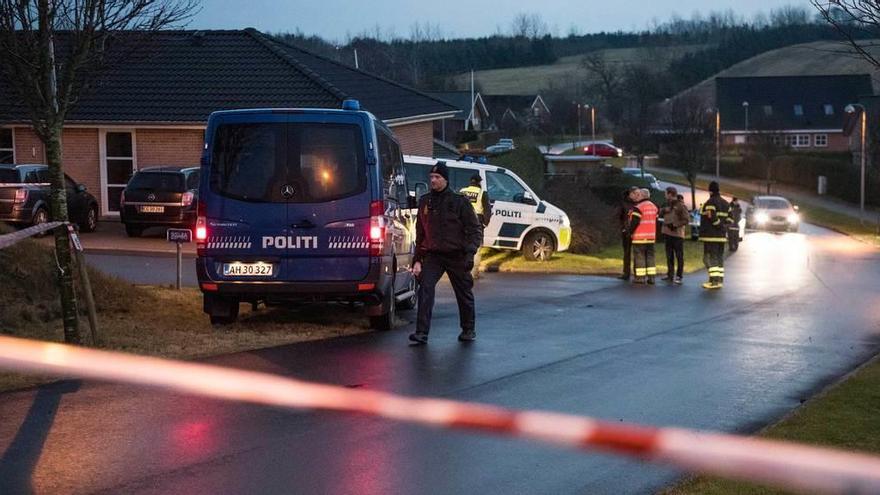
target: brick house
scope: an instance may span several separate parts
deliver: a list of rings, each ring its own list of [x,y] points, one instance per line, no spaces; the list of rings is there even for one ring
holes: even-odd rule
[[[540,95],[481,95],[488,110],[490,122],[488,128],[505,132],[513,132],[530,127],[540,126],[548,122],[551,111]]]
[[[443,92],[433,92],[427,93],[431,96],[451,104],[459,110],[458,115],[435,122],[434,127],[434,138],[447,142],[459,142],[458,136],[465,131],[484,131],[488,126],[488,111],[480,93],[474,93],[474,101],[472,106],[470,91],[447,91]]]
[[[827,151],[831,152],[850,151],[850,138],[843,132],[847,117],[845,110],[846,105],[858,101],[861,96],[873,94],[871,76],[867,74],[856,75],[800,76],[746,77],[719,77],[715,79],[716,102],[721,118],[722,146],[729,147],[741,146],[762,137],[770,138],[775,144],[787,146],[796,151]]]
[[[86,185],[99,200],[103,217],[117,216],[119,195],[133,172],[141,168],[160,165],[190,166],[199,164],[203,146],[203,137],[208,115],[217,110],[244,108],[339,108],[345,98],[357,98],[364,109],[370,111],[392,128],[399,140],[404,153],[432,156],[434,121],[454,116],[458,110],[447,103],[396,83],[338,63],[273,39],[253,29],[228,31],[164,31],[151,38],[136,54],[105,72],[92,90],[84,94],[67,119],[62,135],[64,168],[69,175]],[[30,128],[25,110],[12,95],[7,84],[0,77],[0,163],[45,163],[44,146]]]

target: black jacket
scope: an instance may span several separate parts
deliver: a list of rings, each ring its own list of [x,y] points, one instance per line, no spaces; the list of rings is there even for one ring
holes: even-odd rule
[[[421,261],[430,253],[452,256],[474,256],[481,243],[481,227],[473,208],[466,197],[447,188],[440,192],[431,192],[422,196],[419,201],[416,228],[416,251],[414,261]]]
[[[616,210],[615,215],[617,219],[621,236],[625,238],[631,237],[630,230],[630,214],[635,207],[635,204],[627,198],[624,198],[619,204]]]
[[[729,213],[729,205],[727,201],[722,198],[720,194],[713,193],[707,201],[703,204],[701,211],[700,227],[699,236],[701,241],[708,242],[727,242],[726,231]]]

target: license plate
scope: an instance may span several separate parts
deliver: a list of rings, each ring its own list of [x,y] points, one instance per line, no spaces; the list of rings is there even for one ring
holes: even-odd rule
[[[142,213],[164,213],[165,209],[164,210],[164,206],[140,206],[140,210],[138,210]]]
[[[269,263],[259,262],[248,263],[242,262],[223,263],[223,276],[267,277],[271,277],[273,274],[273,264]]]

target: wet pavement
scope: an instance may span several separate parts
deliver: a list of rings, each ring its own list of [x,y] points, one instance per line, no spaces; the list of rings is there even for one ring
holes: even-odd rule
[[[440,290],[430,345],[410,348],[405,341],[412,324],[394,331],[288,346],[210,359],[212,363],[355,387],[589,415],[610,420],[750,433],[786,414],[813,393],[880,351],[880,255],[866,246],[826,230],[804,225],[800,234],[751,233],[726,263],[728,278],[722,291],[708,293],[699,288],[705,272],[686,277],[684,286],[633,286],[609,278],[487,274],[477,283],[478,341],[470,346],[457,343],[457,314],[447,285]],[[362,417],[323,413],[294,413],[163,393],[131,387],[71,382],[0,395],[0,481],[3,493],[360,493],[651,493],[680,476],[675,470],[608,456],[559,450],[520,441],[433,430]]]

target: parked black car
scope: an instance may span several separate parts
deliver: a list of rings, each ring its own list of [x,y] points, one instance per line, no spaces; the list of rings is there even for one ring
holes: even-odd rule
[[[0,165],[0,221],[19,226],[34,225],[48,222],[50,218],[50,182],[48,166],[39,164],[23,164],[19,165]],[[96,229],[98,218],[98,204],[96,198],[87,191],[85,186],[76,182],[65,174],[68,215],[70,221],[79,225],[81,232],[91,232]]]
[[[153,167],[139,170],[129,181],[120,198],[120,212],[121,220],[125,225],[126,233],[131,237],[139,237],[146,228],[154,226],[192,228],[196,221],[196,208],[198,200],[199,167],[180,168],[176,167]]]

